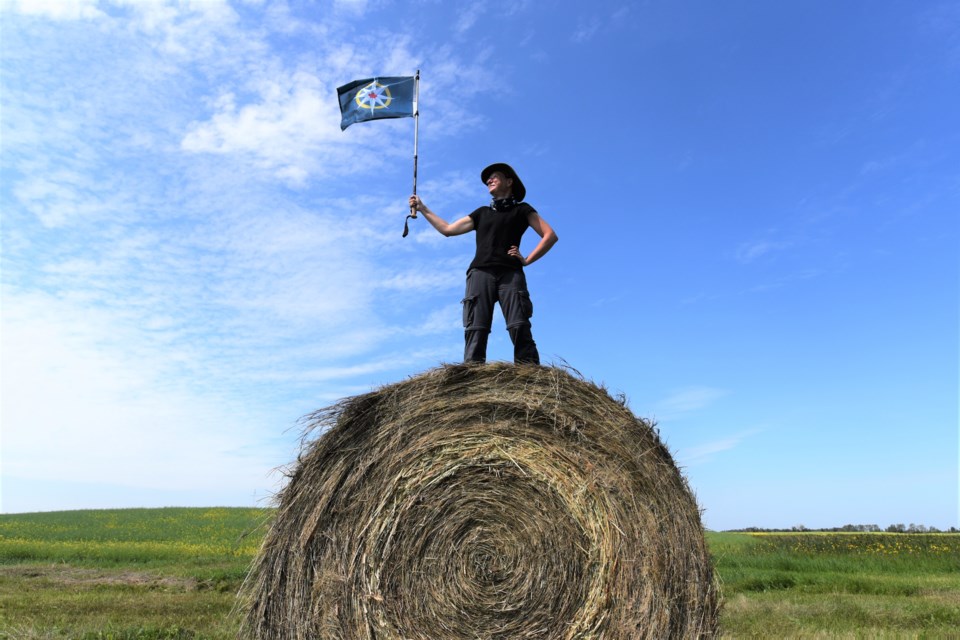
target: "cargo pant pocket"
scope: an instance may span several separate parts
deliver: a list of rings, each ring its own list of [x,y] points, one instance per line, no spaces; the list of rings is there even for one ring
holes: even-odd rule
[[[464,328],[469,328],[473,326],[474,318],[478,296],[466,296],[461,302],[463,309],[463,324]]]
[[[508,329],[524,325],[528,325],[533,312],[533,306],[529,295],[526,290],[520,289],[514,289],[502,292],[500,302],[506,323]]]
[[[522,289],[519,293],[521,308],[524,316],[527,320],[533,316],[533,303],[528,291]]]

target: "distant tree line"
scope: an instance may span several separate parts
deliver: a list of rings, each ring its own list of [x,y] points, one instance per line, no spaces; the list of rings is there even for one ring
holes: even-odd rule
[[[751,527],[729,530],[733,532],[763,532],[774,533],[797,532],[877,532],[900,533],[960,533],[960,529],[952,526],[948,529],[942,531],[936,527],[911,523],[907,525],[899,523],[890,525],[884,529],[875,524],[846,524],[841,527],[810,529],[801,524],[788,528],[769,528]]]

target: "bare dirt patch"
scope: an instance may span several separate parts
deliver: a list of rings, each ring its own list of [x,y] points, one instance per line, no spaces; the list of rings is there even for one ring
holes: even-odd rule
[[[194,591],[198,589],[197,579],[165,576],[147,572],[123,571],[110,572],[98,569],[72,567],[67,565],[18,565],[16,566],[0,567],[0,579],[6,578],[33,581],[71,588],[91,588],[105,586],[169,590]]]

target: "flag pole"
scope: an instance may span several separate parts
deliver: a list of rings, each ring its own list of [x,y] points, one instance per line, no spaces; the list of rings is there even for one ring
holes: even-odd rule
[[[414,119],[415,123],[414,132],[414,145],[413,168],[413,195],[417,195],[417,179],[418,157],[418,136],[419,114],[419,89],[420,71],[418,68],[415,78],[414,105]],[[418,217],[416,207],[411,207],[411,216],[414,218]]]

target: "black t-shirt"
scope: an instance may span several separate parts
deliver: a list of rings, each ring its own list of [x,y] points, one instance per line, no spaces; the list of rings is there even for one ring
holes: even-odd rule
[[[505,211],[497,211],[489,206],[480,207],[468,215],[473,221],[476,234],[476,255],[468,268],[499,268],[522,269],[521,262],[507,253],[511,246],[519,246],[521,237],[529,226],[528,216],[531,212],[536,213],[535,209],[524,201]]]

